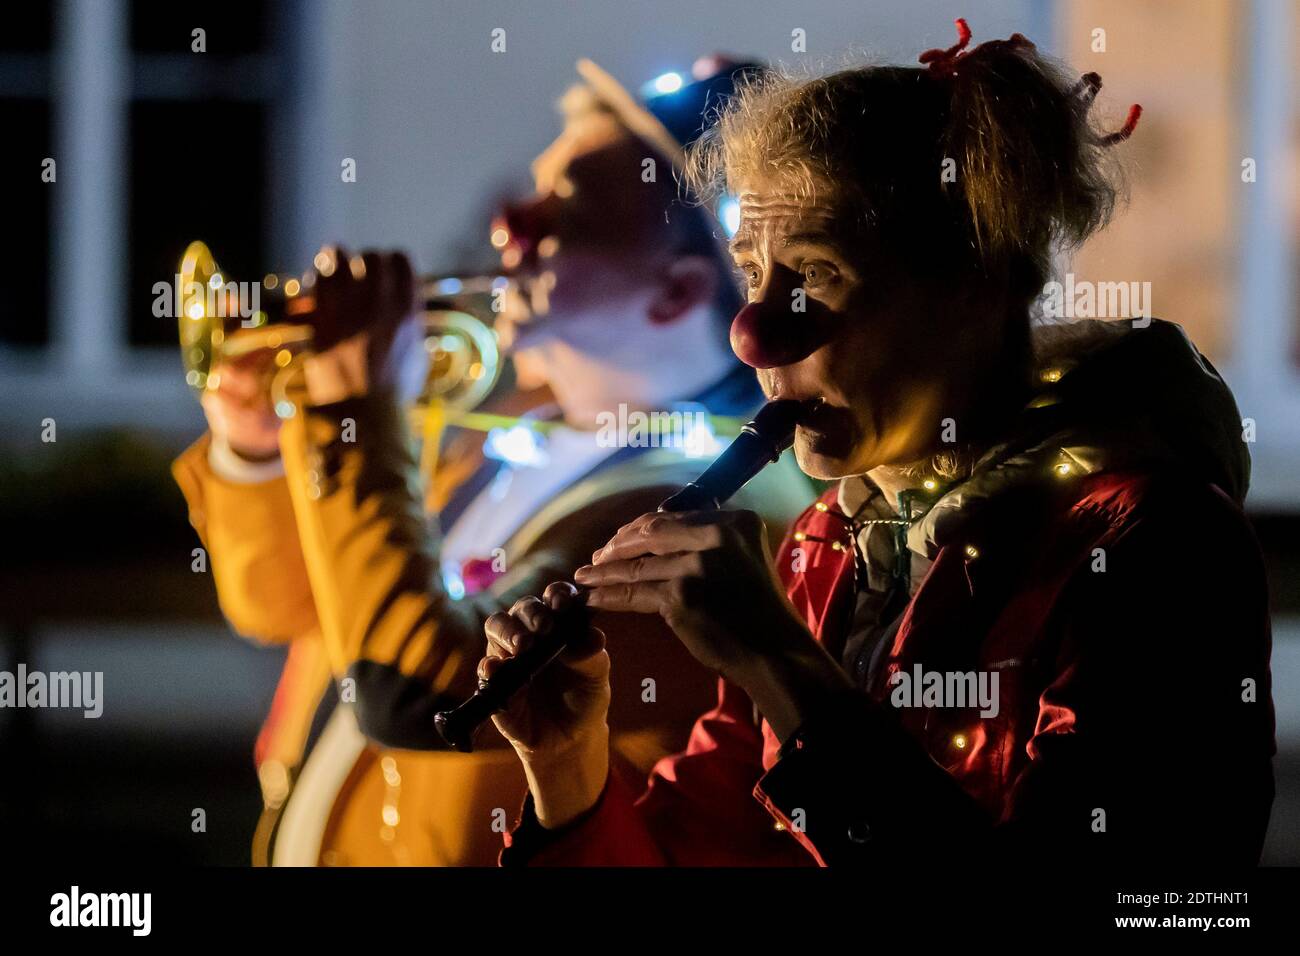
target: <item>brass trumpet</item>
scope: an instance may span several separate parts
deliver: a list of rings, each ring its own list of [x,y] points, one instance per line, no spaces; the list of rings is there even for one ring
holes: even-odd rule
[[[198,392],[216,385],[220,362],[263,350],[272,352],[276,371],[269,380],[271,402],[278,416],[291,418],[297,410],[287,391],[289,375],[313,351],[313,327],[292,320],[315,308],[311,291],[297,278],[271,273],[255,284],[235,282],[219,267],[206,243],[194,241],[185,249],[179,269],[178,310],[179,339],[187,383]],[[506,279],[492,275],[448,275],[423,277],[419,283],[429,372],[414,411],[425,412],[434,407],[449,420],[476,407],[490,392],[500,378],[502,362],[496,334],[490,323],[459,304],[471,297],[491,295],[505,287]]]

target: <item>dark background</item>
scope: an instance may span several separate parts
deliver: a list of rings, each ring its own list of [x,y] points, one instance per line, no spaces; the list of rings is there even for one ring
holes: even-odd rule
[[[256,647],[231,634],[219,614],[210,577],[189,570],[194,538],[167,466],[204,426],[175,354],[175,323],[151,315],[153,283],[170,280],[185,244],[204,237],[232,276],[254,278],[271,269],[301,269],[322,241],[407,248],[423,270],[449,270],[483,261],[490,196],[526,181],[527,163],[558,129],[551,105],[573,79],[573,60],[588,54],[631,86],[718,48],[814,66],[855,52],[906,62],[927,46],[949,46],[954,15],[968,16],[979,40],[1020,31],[1108,81],[1101,106],[1119,115],[1136,98],[1149,109],[1132,143],[1134,204],[1103,241],[1080,257],[1076,272],[1154,279],[1159,315],[1184,323],[1226,374],[1259,429],[1251,510],[1268,562],[1275,615],[1275,692],[1279,713],[1279,793],[1265,862],[1300,864],[1300,385],[1294,363],[1297,322],[1293,273],[1298,218],[1286,200],[1298,186],[1295,54],[1270,48],[1277,34],[1296,36],[1294,5],[1266,0],[1129,3],[1008,0],[866,4],[829,0],[635,4],[299,0],[198,5],[124,0],[10,4],[0,19],[0,185],[6,222],[0,240],[0,669],[104,670],[107,702],[99,721],[66,711],[0,710],[0,840],[40,859],[244,865],[260,802],[251,762],[252,741],[269,704],[283,651]],[[1247,192],[1235,175],[1241,155],[1260,158],[1260,180]],[[1089,60],[1089,30],[1106,25],[1112,50]],[[486,40],[495,25],[509,30],[509,53],[493,59]],[[358,183],[339,184],[340,158],[358,159]],[[791,29],[807,30],[808,54],[790,52]],[[57,183],[39,181],[42,158],[58,160]],[[206,28],[207,53],[190,52],[193,27]],[[57,442],[39,441],[45,419],[57,422]],[[191,832],[191,813],[206,811],[207,833]]]

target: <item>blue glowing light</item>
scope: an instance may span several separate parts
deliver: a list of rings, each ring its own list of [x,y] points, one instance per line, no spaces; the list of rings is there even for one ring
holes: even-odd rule
[[[460,293],[463,287],[462,281],[459,278],[452,277],[445,278],[437,282],[436,287],[438,294],[447,295],[454,295]]]
[[[484,444],[484,456],[515,466],[530,467],[544,467],[550,462],[542,436],[527,425],[519,424],[508,429],[494,428],[490,430]]]
[[[446,560],[441,563],[441,573],[446,591],[453,600],[461,600],[465,595],[466,591],[460,568],[456,561]]]
[[[676,92],[682,88],[683,84],[683,79],[680,74],[673,72],[669,72],[659,76],[652,81],[653,89],[659,94],[667,94]]]
[[[733,238],[738,230],[740,224],[741,214],[740,205],[736,196],[727,195],[718,204],[718,216],[728,239]]]

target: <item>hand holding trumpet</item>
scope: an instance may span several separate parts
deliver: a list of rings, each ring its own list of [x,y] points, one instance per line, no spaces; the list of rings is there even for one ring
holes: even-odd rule
[[[302,297],[311,299],[311,308],[300,313],[299,320],[311,325],[314,333],[314,353],[304,365],[309,402],[323,404],[378,391],[394,390],[401,400],[411,401],[418,394],[424,378],[421,328],[417,320],[414,275],[407,257],[399,252],[384,253],[371,251],[353,257],[342,247],[326,246],[314,257],[313,268],[304,275]]]
[[[298,323],[310,327],[313,355],[303,364],[309,400],[314,404],[323,404],[382,390],[393,390],[401,401],[409,401],[419,393],[424,381],[423,333],[417,320],[414,276],[408,259],[400,252],[384,253],[371,251],[353,257],[340,247],[326,246],[316,256],[312,267],[291,289],[284,289],[286,312]],[[274,346],[248,352],[222,357],[200,400],[212,431],[240,457],[252,461],[270,460],[278,455],[279,419],[267,386],[276,371]]]

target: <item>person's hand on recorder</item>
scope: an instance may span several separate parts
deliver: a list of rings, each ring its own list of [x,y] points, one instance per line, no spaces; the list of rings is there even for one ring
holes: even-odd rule
[[[553,829],[566,825],[594,806],[603,792],[609,767],[609,732],[606,720],[610,701],[609,660],[602,631],[591,627],[512,699],[508,707],[492,717],[496,726],[516,750],[524,766],[539,823]],[[539,637],[551,632],[558,611],[580,598],[572,585],[558,582],[547,587],[542,599],[531,597],[518,600],[508,613],[495,613],[486,620],[487,651],[478,668],[478,677],[488,679],[505,661],[528,649]]]
[[[827,694],[852,689],[847,676],[812,635],[787,601],[765,548],[762,519],[751,511],[724,510],[646,514],[623,527],[593,558],[593,563],[577,570],[574,581],[590,590],[587,598],[590,608],[660,614],[696,659],[746,691],[783,742]]]
[[[309,402],[319,405],[377,392],[393,392],[401,403],[415,400],[423,384],[427,363],[419,314],[416,310],[416,284],[411,265],[404,254],[369,251],[353,257],[342,247],[324,246],[315,258],[313,268],[304,276],[303,289],[316,300],[314,309],[298,320],[310,323],[314,331],[313,355],[304,363]]]
[[[214,440],[225,443],[238,457],[251,462],[263,462],[275,459],[279,454],[278,437],[281,423],[272,406],[269,390],[269,378],[275,370],[273,351],[263,350],[232,359],[222,360],[200,400]]]

